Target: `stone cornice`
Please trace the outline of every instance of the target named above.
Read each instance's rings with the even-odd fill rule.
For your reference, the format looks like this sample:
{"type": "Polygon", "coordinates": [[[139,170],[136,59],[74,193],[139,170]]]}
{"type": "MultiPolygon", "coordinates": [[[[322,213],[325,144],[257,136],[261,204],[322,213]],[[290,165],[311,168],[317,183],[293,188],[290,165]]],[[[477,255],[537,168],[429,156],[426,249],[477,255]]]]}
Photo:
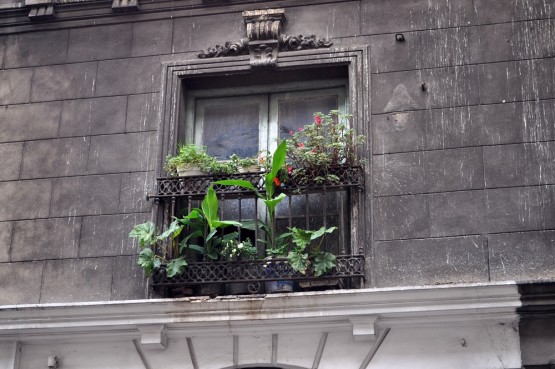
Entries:
{"type": "Polygon", "coordinates": [[[140,328],[158,325],[169,336],[185,331],[189,334],[200,335],[210,335],[225,330],[232,334],[243,334],[270,330],[274,332],[303,332],[321,329],[323,325],[329,330],[353,330],[353,334],[373,338],[374,330],[395,327],[426,327],[433,325],[512,324],[517,318],[515,311],[521,305],[516,284],[496,284],[464,285],[394,289],[349,290],[278,295],[210,298],[191,298],[60,304],[49,304],[6,306],[0,307],[0,340],[12,340],[18,336],[20,340],[37,341],[59,338],[64,339],[70,336],[74,339],[90,340],[116,337],[137,338],[146,330],[140,328]]]}
{"type": "Polygon", "coordinates": [[[353,0],[309,0],[305,1],[291,0],[283,0],[263,2],[252,0],[161,0],[151,1],[129,0],[28,0],[28,1],[21,0],[10,4],[0,4],[0,34],[97,25],[171,18],[198,16],[234,12],[238,12],[275,7],[290,7],[329,3],[345,2],[353,0]],[[44,18],[29,17],[32,9],[38,7],[41,1],[47,1],[53,5],[52,16],[44,18]]]}

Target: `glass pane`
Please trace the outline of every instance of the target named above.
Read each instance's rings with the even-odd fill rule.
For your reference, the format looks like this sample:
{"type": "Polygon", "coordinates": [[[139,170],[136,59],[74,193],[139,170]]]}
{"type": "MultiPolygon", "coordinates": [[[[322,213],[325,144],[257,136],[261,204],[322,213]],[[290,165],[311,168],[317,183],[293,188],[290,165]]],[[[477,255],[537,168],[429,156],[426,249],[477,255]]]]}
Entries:
{"type": "Polygon", "coordinates": [[[297,97],[286,99],[280,99],[278,102],[278,112],[279,134],[280,138],[286,138],[290,131],[295,131],[313,121],[313,113],[318,112],[327,113],[331,110],[338,110],[338,95],[326,95],[324,96],[315,96],[297,97]]]}
{"type": "Polygon", "coordinates": [[[230,155],[235,153],[241,157],[253,156],[257,154],[259,149],[259,104],[237,104],[232,106],[228,105],[216,106],[206,106],[204,110],[204,117],[202,142],[207,148],[207,153],[219,159],[228,159],[230,155]]]}

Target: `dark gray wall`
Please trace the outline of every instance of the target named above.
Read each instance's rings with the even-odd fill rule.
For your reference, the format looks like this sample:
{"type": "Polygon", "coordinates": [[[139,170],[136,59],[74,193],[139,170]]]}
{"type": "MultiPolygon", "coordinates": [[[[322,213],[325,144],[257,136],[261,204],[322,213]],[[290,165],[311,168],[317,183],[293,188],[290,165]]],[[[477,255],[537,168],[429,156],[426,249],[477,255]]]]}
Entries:
{"type": "MultiPolygon", "coordinates": [[[[372,174],[374,207],[373,236],[368,252],[374,262],[368,281],[372,287],[482,281],[553,279],[555,256],[555,113],[555,8],[552,0],[368,0],[293,6],[300,2],[286,1],[209,8],[205,10],[122,15],[103,19],[74,22],[30,23],[0,28],[0,203],[0,304],[131,299],[144,297],[145,283],[135,261],[136,248],[126,236],[133,224],[149,219],[151,204],[143,200],[154,184],[153,164],[157,157],[157,113],[162,62],[194,57],[192,52],[245,36],[241,10],[282,6],[286,8],[287,22],[283,33],[330,37],[336,46],[371,45],[371,89],[372,174]],[[395,42],[395,33],[404,33],[406,42],[395,42]]],[[[10,18],[0,18],[8,25],[10,18]]]]}

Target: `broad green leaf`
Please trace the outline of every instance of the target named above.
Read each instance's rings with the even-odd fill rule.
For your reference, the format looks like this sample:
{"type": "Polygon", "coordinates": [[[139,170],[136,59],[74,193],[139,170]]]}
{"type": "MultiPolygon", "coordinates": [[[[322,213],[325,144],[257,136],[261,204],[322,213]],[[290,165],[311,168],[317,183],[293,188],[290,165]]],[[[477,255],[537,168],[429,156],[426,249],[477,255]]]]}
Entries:
{"type": "Polygon", "coordinates": [[[204,243],[207,243],[213,238],[216,233],[217,233],[218,229],[212,229],[209,233],[204,241],[206,242],[204,243]]]}
{"type": "Polygon", "coordinates": [[[310,240],[314,240],[320,237],[326,233],[331,233],[337,229],[337,227],[332,227],[328,228],[322,227],[319,230],[315,231],[310,231],[311,233],[310,240]]]}
{"type": "Polygon", "coordinates": [[[271,199],[267,199],[263,201],[270,212],[273,212],[277,206],[286,196],[283,192],[276,197],[271,199]]]}
{"type": "Polygon", "coordinates": [[[169,226],[167,230],[157,237],[157,240],[163,240],[167,238],[168,238],[171,234],[172,238],[176,238],[181,232],[183,228],[183,226],[176,218],[169,226]]]}
{"type": "Polygon", "coordinates": [[[155,230],[155,224],[149,221],[144,223],[133,226],[135,227],[129,232],[129,237],[137,239],[139,243],[140,247],[144,247],[154,245],[156,241],[155,230]]]}
{"type": "Polygon", "coordinates": [[[188,243],[191,238],[200,237],[202,236],[202,232],[200,230],[196,230],[188,235],[180,242],[180,246],[179,249],[180,253],[186,248],[190,248],[190,244],[189,246],[188,243]]]}
{"type": "Polygon", "coordinates": [[[153,270],[160,267],[160,260],[154,253],[150,248],[144,248],[139,254],[138,263],[145,271],[146,276],[151,276],[153,270]]]}
{"type": "Polygon", "coordinates": [[[274,181],[279,171],[283,167],[284,163],[285,165],[287,144],[285,140],[282,140],[273,155],[272,160],[272,169],[265,177],[266,196],[269,198],[273,197],[275,190],[275,186],[274,181]]]}
{"type": "Polygon", "coordinates": [[[259,195],[257,190],[255,186],[250,182],[249,181],[236,179],[237,180],[222,180],[214,182],[214,184],[232,186],[237,186],[245,188],[254,191],[259,195]]]}
{"type": "Polygon", "coordinates": [[[291,250],[287,256],[287,257],[290,264],[293,269],[303,274],[305,274],[308,267],[308,254],[304,253],[297,253],[292,251],[291,250]]]}
{"type": "Polygon", "coordinates": [[[314,272],[315,276],[320,276],[331,271],[336,265],[336,256],[328,252],[322,252],[315,257],[314,262],[314,272]]]}
{"type": "Polygon", "coordinates": [[[166,269],[166,275],[170,278],[174,277],[173,276],[181,274],[184,270],[187,263],[183,258],[177,258],[172,260],[167,264],[166,269]]]}
{"type": "Polygon", "coordinates": [[[222,237],[222,241],[223,243],[228,242],[232,240],[233,240],[237,239],[239,235],[238,232],[231,232],[233,233],[226,234],[222,237]]]}
{"type": "Polygon", "coordinates": [[[205,252],[205,248],[201,246],[194,244],[189,244],[188,247],[191,250],[200,254],[204,254],[205,252]]]}
{"type": "Polygon", "coordinates": [[[211,225],[215,228],[225,228],[229,226],[242,227],[242,225],[240,222],[232,221],[214,221],[211,225]]]}
{"type": "Polygon", "coordinates": [[[207,193],[204,198],[201,205],[202,211],[211,229],[212,227],[212,222],[219,220],[218,213],[218,200],[215,192],[213,187],[209,187],[207,193]]]}

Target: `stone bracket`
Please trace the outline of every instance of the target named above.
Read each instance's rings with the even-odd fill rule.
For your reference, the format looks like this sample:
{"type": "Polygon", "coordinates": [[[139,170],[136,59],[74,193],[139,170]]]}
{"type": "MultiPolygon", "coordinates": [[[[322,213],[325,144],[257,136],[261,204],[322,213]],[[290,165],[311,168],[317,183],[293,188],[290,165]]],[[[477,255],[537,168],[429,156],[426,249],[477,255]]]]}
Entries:
{"type": "Polygon", "coordinates": [[[233,42],[227,42],[222,45],[217,45],[204,50],[198,54],[198,58],[208,58],[230,56],[246,54],[250,54],[250,64],[251,68],[269,68],[277,66],[277,59],[278,51],[293,51],[329,47],[333,44],[327,39],[322,38],[318,39],[315,35],[305,36],[288,36],[281,33],[281,28],[286,19],[284,9],[267,9],[263,10],[246,11],[242,13],[246,27],[246,33],[248,38],[233,42]]]}
{"type": "Polygon", "coordinates": [[[140,340],[141,345],[146,348],[164,350],[166,347],[167,343],[166,326],[163,324],[154,324],[150,325],[142,325],[138,327],[141,335],[140,340]]]}
{"type": "Polygon", "coordinates": [[[139,0],[113,0],[112,6],[112,10],[115,12],[119,12],[134,11],[140,10],[140,7],[139,0]]]}
{"type": "Polygon", "coordinates": [[[376,325],[378,319],[378,315],[365,315],[363,316],[350,316],[349,320],[352,326],[353,332],[353,336],[355,341],[371,341],[376,340],[378,331],[376,325]]]}
{"type": "Polygon", "coordinates": [[[25,6],[30,9],[28,16],[31,20],[39,20],[50,19],[54,17],[54,0],[25,0],[25,6]]]}

